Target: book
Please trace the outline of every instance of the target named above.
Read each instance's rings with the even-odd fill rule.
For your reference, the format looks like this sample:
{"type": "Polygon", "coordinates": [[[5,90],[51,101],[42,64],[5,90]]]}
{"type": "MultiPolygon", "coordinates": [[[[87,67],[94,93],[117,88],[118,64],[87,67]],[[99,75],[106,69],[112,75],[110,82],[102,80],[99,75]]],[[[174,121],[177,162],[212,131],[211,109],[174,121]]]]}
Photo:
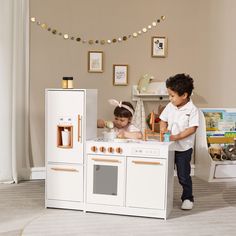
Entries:
{"type": "Polygon", "coordinates": [[[225,110],[202,110],[205,118],[206,126],[206,130],[209,131],[218,131],[218,129],[219,131],[218,122],[222,120],[224,116],[225,110]]]}

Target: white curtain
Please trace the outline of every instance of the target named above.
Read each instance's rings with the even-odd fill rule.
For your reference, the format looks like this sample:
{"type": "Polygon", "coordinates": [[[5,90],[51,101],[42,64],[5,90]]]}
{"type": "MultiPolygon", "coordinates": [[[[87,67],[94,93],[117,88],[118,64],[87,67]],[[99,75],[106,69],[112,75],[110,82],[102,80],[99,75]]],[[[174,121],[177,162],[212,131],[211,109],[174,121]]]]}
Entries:
{"type": "Polygon", "coordinates": [[[28,59],[28,18],[29,20],[28,13],[29,0],[0,0],[0,83],[1,81],[0,88],[0,182],[17,183],[19,180],[24,178],[29,167],[28,163],[29,157],[29,135],[28,102],[29,94],[28,59]]]}

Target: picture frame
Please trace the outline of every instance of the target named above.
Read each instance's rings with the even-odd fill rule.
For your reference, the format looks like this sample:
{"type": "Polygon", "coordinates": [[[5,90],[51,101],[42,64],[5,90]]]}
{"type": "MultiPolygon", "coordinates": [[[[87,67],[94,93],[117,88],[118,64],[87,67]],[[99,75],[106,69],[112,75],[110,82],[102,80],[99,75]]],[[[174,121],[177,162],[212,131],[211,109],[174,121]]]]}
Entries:
{"type": "Polygon", "coordinates": [[[167,37],[161,36],[153,36],[151,42],[151,49],[152,47],[151,53],[152,57],[161,57],[159,58],[163,57],[163,58],[167,56],[167,37]]]}
{"type": "Polygon", "coordinates": [[[88,54],[88,72],[93,73],[102,73],[103,71],[103,56],[104,56],[102,51],[89,51],[88,54]]]}
{"type": "Polygon", "coordinates": [[[117,64],[113,65],[113,85],[116,86],[124,86],[128,84],[128,65],[122,64],[117,64]]]}

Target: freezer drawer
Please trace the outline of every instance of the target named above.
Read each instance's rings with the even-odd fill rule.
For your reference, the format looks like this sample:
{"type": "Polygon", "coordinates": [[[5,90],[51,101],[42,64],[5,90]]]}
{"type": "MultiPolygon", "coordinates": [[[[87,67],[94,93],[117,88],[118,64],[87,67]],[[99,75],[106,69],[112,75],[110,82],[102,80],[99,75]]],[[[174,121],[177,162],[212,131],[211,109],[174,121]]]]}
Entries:
{"type": "Polygon", "coordinates": [[[47,173],[46,194],[46,198],[50,200],[56,200],[77,201],[83,201],[83,166],[81,165],[71,165],[65,164],[67,165],[55,164],[48,164],[47,169],[47,173]]]}
{"type": "Polygon", "coordinates": [[[146,208],[161,209],[165,209],[166,187],[166,160],[162,159],[143,158],[127,157],[127,174],[126,197],[126,206],[133,207],[146,208]]]}

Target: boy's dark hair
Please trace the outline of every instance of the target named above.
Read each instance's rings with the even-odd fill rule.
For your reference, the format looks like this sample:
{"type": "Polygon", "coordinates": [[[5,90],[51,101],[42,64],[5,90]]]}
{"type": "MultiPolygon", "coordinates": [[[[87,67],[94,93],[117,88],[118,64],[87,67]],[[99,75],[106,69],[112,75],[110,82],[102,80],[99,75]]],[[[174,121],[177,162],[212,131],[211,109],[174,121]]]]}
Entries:
{"type": "MultiPolygon", "coordinates": [[[[114,115],[118,117],[132,118],[133,114],[130,111],[123,107],[117,106],[114,110],[114,115]]],[[[131,108],[134,112],[134,108],[133,105],[129,102],[123,101],[122,104],[127,106],[131,108]]]]}
{"type": "Polygon", "coordinates": [[[166,80],[166,87],[177,93],[180,97],[181,96],[185,93],[189,94],[188,95],[188,99],[190,97],[194,88],[193,82],[194,82],[192,78],[190,76],[183,73],[181,74],[176,74],[176,75],[171,77],[166,80]]]}

